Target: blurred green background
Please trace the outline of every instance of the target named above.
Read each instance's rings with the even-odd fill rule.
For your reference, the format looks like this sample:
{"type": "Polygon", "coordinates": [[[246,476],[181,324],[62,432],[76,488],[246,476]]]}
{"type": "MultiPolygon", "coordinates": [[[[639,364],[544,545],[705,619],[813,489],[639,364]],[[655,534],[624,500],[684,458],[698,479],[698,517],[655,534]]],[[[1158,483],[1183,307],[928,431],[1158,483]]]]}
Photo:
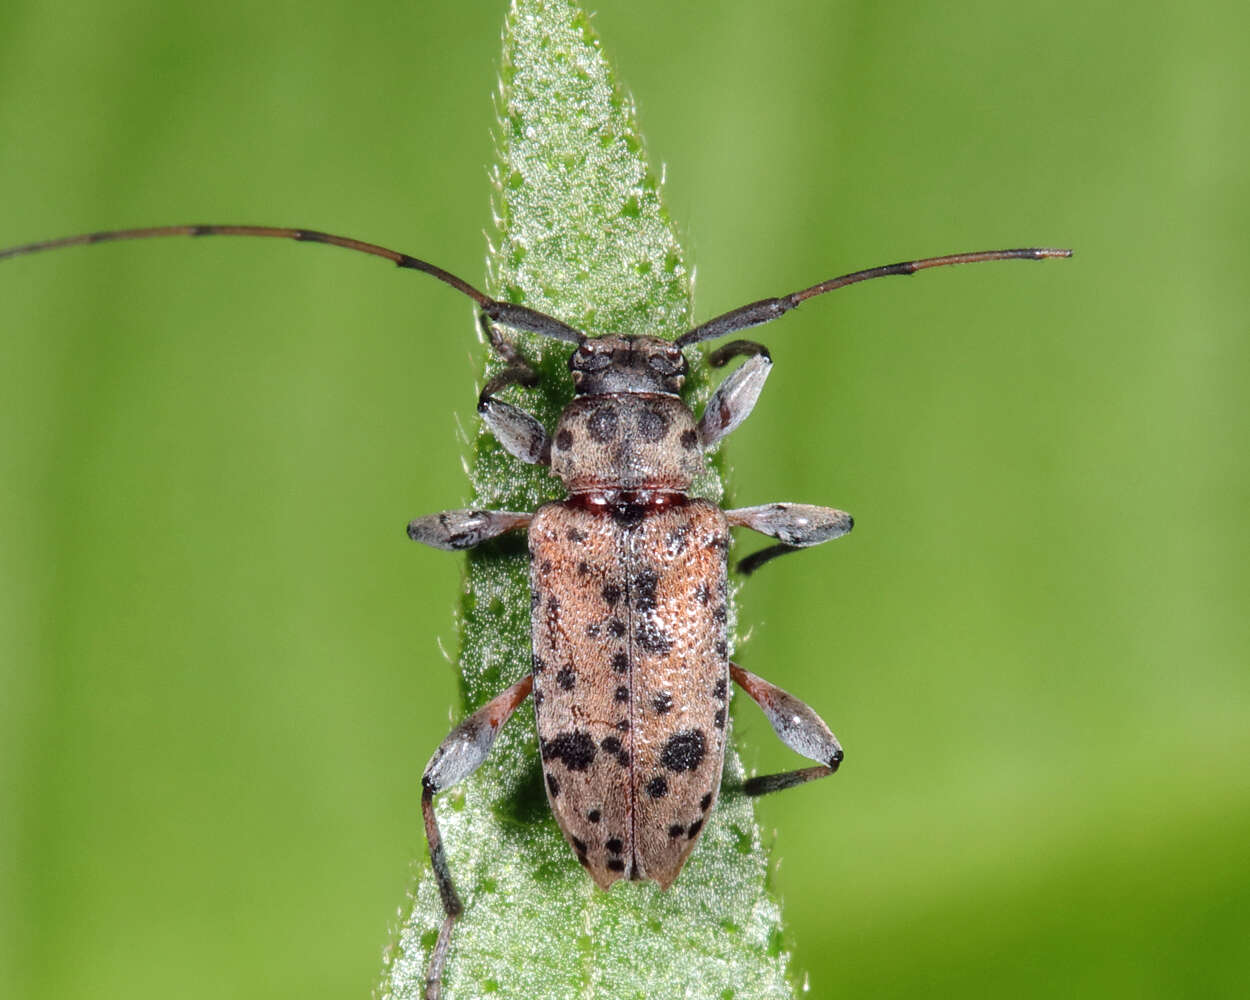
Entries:
{"type": "MultiPolygon", "coordinates": [[[[735,500],[829,502],[857,515],[852,537],[768,567],[743,590],[743,665],[800,694],[827,717],[849,752],[840,776],[767,801],[799,979],[817,996],[1241,996],[1250,973],[1250,473],[1248,278],[1250,271],[1250,18],[1244,4],[1000,3],[632,3],[600,2],[595,23],[630,90],[695,265],[700,318],[847,270],[924,254],[1037,243],[1077,247],[1073,262],[967,268],[863,286],[812,303],[766,332],[777,366],[757,412],[729,443],[735,500]]],[[[458,436],[473,418],[475,339],[466,302],[418,276],[326,248],[227,240],[117,245],[0,262],[0,994],[21,998],[362,996],[371,988],[422,842],[417,776],[449,724],[459,560],[406,542],[407,519],[464,501],[458,436]]],[[[309,226],[374,240],[481,279],[501,5],[370,0],[192,4],[7,0],[0,8],[0,245],[107,227],[178,222],[253,222],[309,226]]],[[[792,766],[754,708],[740,706],[738,731],[749,767],[792,766]]]]}

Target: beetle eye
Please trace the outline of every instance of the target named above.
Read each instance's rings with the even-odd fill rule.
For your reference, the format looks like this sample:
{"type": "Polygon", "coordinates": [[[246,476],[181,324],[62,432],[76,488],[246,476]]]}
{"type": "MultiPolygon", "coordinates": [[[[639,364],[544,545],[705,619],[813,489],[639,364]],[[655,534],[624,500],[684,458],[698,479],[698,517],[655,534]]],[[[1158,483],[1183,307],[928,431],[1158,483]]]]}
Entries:
{"type": "Polygon", "coordinates": [[[669,376],[682,372],[684,368],[684,356],[680,349],[669,346],[648,355],[647,362],[649,368],[660,375],[669,376]]]}
{"type": "Polygon", "coordinates": [[[611,364],[611,356],[604,352],[594,350],[587,345],[582,345],[574,354],[570,360],[570,368],[588,372],[599,371],[611,364]]]}

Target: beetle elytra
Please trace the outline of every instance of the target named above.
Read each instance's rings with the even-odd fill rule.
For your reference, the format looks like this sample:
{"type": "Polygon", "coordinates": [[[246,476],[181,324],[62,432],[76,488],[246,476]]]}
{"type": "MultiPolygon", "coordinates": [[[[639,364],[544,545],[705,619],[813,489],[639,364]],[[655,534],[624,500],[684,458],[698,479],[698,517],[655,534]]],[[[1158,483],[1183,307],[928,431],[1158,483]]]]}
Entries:
{"type": "Polygon", "coordinates": [[[468,777],[486,758],[501,727],[528,696],[533,696],[548,800],[567,841],[595,882],[605,889],[621,878],[672,884],[694,846],[719,792],[731,679],[760,706],[780,740],[815,766],[750,779],[743,790],[755,796],[828,776],[842,763],[843,750],[824,721],[799,699],[729,661],[726,628],[729,527],[748,527],[777,541],[738,565],[750,573],[771,558],[839,537],[852,529],[850,514],[830,508],[787,502],[727,510],[689,494],[692,480],[704,467],[705,453],[750,415],[771,369],[771,356],[761,343],[736,339],[709,354],[714,367],[742,357],[697,418],[681,397],[689,347],[771,321],[814,296],[861,281],[959,263],[1068,257],[1072,251],[1038,248],[958,254],[888,265],[842,275],[784,296],[753,302],[703,323],[671,342],[649,336],[589,335],[536,310],[491,298],[464,280],[426,261],[363,241],[310,230],[255,226],[187,225],[97,232],[0,250],[0,259],[76,245],[147,237],[225,235],[273,237],[335,245],[429,274],[475,301],[487,339],[506,365],[480,392],[478,412],[506,450],[524,462],[548,466],[569,494],[532,512],[454,510],[415,519],[407,526],[410,538],[438,548],[461,551],[510,531],[529,531],[532,661],[527,674],[455,727],[436,750],[423,772],[422,815],[445,915],[427,970],[426,997],[437,998],[454,924],[463,908],[452,881],[433,805],[435,795],[468,777]],[[533,386],[538,376],[499,326],[567,341],[575,394],[552,432],[523,410],[497,397],[509,385],[533,386]]]}

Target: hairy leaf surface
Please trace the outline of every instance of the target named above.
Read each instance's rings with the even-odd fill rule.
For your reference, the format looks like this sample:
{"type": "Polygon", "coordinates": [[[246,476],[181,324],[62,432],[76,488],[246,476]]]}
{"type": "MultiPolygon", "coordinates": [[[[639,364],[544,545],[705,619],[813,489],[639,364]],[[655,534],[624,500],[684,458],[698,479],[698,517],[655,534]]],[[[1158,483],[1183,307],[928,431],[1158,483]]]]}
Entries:
{"type": "MultiPolygon", "coordinates": [[[[585,998],[777,998],[793,996],[781,936],[779,907],[767,890],[767,859],[749,800],[733,790],[743,780],[741,763],[730,745],[723,796],[685,870],[667,893],[651,883],[619,883],[608,893],[596,889],[559,833],[543,793],[532,710],[527,702],[509,722],[491,757],[469,780],[438,798],[438,814],[456,883],[467,908],[455,931],[444,983],[446,1000],[502,995],[530,1000],[585,998]]],[[[672,338],[691,326],[691,272],[662,203],[657,179],[648,165],[631,102],[618,85],[585,13],[565,0],[516,0],[507,18],[498,99],[498,158],[493,177],[497,230],[488,257],[490,293],[551,314],[589,333],[653,333],[672,338]]],[[[523,538],[485,546],[469,556],[462,610],[461,672],[466,711],[477,707],[530,670],[528,566],[523,538]]],[[[479,427],[468,465],[475,506],[528,510],[564,493],[546,470],[518,463],[479,427]]],[[[427,864],[380,986],[386,997],[418,998],[443,911],[427,864]]],[[[567,344],[518,336],[525,357],[537,362],[544,378],[539,389],[510,389],[505,396],[550,426],[571,395],[567,344]]],[[[689,402],[698,410],[709,394],[707,371],[700,361],[692,373],[689,402]]],[[[718,475],[696,484],[695,492],[719,502],[722,492],[718,475]]],[[[485,378],[500,367],[488,357],[485,378]]]]}

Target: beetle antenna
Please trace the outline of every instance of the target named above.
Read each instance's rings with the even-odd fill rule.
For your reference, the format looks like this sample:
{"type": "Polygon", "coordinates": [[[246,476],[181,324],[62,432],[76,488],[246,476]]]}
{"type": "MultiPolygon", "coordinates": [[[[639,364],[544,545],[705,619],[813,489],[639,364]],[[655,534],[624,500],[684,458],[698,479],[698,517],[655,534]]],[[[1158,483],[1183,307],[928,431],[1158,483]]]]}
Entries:
{"type": "Polygon", "coordinates": [[[75,246],[114,241],[175,236],[212,236],[216,235],[281,238],[304,242],[322,243],[387,259],[399,266],[428,274],[473,300],[490,319],[513,328],[573,343],[581,343],[585,338],[581,332],[548,315],[526,307],[493,299],[456,275],[428,262],[394,250],[352,238],[306,229],[248,225],[174,225],[94,232],[32,243],[0,250],[0,259],[75,246]]]}
{"type": "Polygon", "coordinates": [[[950,265],[1014,259],[1033,260],[1072,257],[1071,249],[1027,248],[954,254],[880,266],[835,277],[804,289],[778,298],[763,299],[723,314],[685,333],[674,342],[681,348],[697,343],[716,338],[776,319],[808,299],[855,283],[893,275],[909,275],[925,269],[950,265]]]}

